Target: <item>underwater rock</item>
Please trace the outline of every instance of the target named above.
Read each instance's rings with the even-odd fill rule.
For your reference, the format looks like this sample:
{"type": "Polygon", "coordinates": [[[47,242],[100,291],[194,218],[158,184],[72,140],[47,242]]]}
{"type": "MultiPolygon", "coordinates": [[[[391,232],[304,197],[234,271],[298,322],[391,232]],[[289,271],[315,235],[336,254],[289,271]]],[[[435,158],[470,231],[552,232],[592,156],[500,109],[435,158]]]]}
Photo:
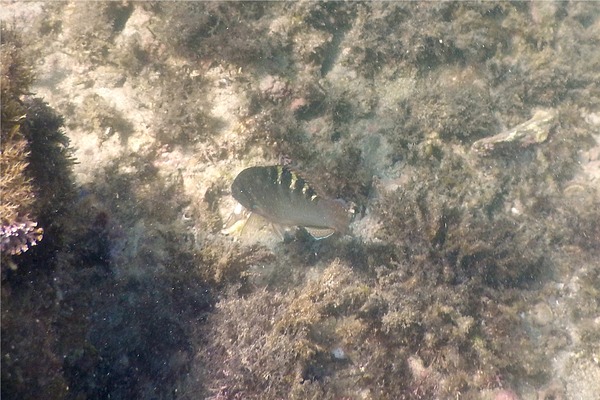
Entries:
{"type": "MultiPolygon", "coordinates": [[[[68,135],[78,147],[80,179],[100,198],[101,209],[82,212],[80,203],[71,219],[59,218],[66,208],[51,208],[64,186],[51,184],[43,196],[56,228],[78,226],[48,259],[59,260],[55,269],[24,275],[19,268],[23,284],[2,281],[2,311],[3,369],[2,398],[73,398],[346,399],[512,398],[555,379],[565,381],[565,390],[546,397],[591,398],[598,393],[597,263],[599,230],[596,171],[565,187],[578,174],[580,150],[593,145],[582,114],[596,127],[600,99],[597,82],[599,16],[593,3],[451,2],[133,3],[45,4],[18,24],[28,36],[27,51],[39,58],[27,64],[48,74],[34,89],[65,116],[68,135]],[[268,249],[217,234],[232,201],[226,193],[235,172],[247,166],[272,164],[281,153],[290,156],[326,193],[356,202],[365,215],[357,237],[317,242],[302,234],[268,249]],[[568,291],[554,294],[558,307],[542,291],[586,264],[591,274],[568,291]],[[572,368],[559,370],[551,360],[563,350],[572,356],[572,368]],[[562,113],[550,120],[530,118],[539,106],[562,113]],[[581,340],[571,342],[567,325],[576,327],[581,340]],[[219,303],[212,309],[209,293],[214,290],[219,303]],[[547,300],[550,310],[535,304],[547,300]]],[[[22,10],[32,3],[3,3],[2,16],[8,8],[22,10]]],[[[37,133],[44,139],[48,124],[39,123],[37,133]]],[[[20,257],[26,258],[46,246],[38,246],[20,257]]],[[[36,104],[40,115],[49,115],[42,104],[36,104]]],[[[591,153],[586,169],[599,159],[591,153]]]]}
{"type": "Polygon", "coordinates": [[[481,139],[473,143],[471,149],[476,153],[482,155],[488,155],[500,148],[504,148],[509,147],[513,148],[526,147],[536,144],[542,143],[546,141],[554,125],[556,113],[552,110],[537,110],[531,119],[510,129],[493,136],[481,139]]]}

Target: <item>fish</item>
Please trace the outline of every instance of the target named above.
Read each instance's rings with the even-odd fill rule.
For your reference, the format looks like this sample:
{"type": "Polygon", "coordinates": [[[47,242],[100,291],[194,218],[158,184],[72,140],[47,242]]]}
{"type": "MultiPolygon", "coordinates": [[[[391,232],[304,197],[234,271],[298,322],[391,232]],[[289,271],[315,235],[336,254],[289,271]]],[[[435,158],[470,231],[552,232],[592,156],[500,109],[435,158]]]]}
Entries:
{"type": "Polygon", "coordinates": [[[351,219],[351,211],[340,201],[321,196],[313,189],[306,180],[286,166],[273,165],[271,166],[255,166],[244,169],[235,178],[231,186],[231,192],[236,201],[249,211],[259,215],[276,226],[291,226],[304,228],[312,236],[316,239],[323,239],[330,236],[336,232],[344,235],[349,234],[349,227],[351,219]]]}

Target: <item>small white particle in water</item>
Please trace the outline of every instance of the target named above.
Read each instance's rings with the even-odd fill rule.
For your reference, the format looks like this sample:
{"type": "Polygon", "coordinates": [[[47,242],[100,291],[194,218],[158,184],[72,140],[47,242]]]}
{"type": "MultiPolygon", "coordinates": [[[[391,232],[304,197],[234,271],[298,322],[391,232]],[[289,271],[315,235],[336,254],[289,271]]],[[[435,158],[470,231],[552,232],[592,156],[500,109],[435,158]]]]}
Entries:
{"type": "Polygon", "coordinates": [[[234,215],[235,214],[237,215],[242,213],[243,211],[243,207],[242,205],[238,203],[235,207],[234,211],[234,215]]]}
{"type": "Polygon", "coordinates": [[[341,347],[338,347],[332,350],[332,354],[335,359],[341,360],[346,359],[346,355],[344,351],[341,347]]]}

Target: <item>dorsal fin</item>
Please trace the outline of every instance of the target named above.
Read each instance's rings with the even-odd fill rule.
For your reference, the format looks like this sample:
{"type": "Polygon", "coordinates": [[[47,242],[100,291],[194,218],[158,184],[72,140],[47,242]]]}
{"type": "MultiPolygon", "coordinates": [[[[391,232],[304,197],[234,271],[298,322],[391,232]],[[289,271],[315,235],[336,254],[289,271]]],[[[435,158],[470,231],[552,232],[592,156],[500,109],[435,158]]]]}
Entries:
{"type": "Polygon", "coordinates": [[[303,180],[306,185],[311,189],[314,194],[321,198],[330,198],[327,191],[323,188],[321,184],[312,180],[307,179],[303,172],[297,166],[293,165],[284,165],[281,167],[285,168],[303,180]]]}

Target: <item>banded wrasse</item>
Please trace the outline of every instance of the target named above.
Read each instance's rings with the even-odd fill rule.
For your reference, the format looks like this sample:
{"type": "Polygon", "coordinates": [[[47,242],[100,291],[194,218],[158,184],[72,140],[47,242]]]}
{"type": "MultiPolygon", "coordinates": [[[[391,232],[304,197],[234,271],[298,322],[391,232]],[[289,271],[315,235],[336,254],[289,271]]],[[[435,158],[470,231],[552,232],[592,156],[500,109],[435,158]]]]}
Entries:
{"type": "Polygon", "coordinates": [[[231,190],[233,197],[250,212],[258,214],[276,226],[290,226],[303,227],[316,239],[323,239],[337,232],[341,234],[348,234],[351,214],[347,208],[339,201],[326,198],[321,196],[298,174],[286,167],[278,166],[257,166],[248,168],[240,172],[232,183],[231,190]]]}

